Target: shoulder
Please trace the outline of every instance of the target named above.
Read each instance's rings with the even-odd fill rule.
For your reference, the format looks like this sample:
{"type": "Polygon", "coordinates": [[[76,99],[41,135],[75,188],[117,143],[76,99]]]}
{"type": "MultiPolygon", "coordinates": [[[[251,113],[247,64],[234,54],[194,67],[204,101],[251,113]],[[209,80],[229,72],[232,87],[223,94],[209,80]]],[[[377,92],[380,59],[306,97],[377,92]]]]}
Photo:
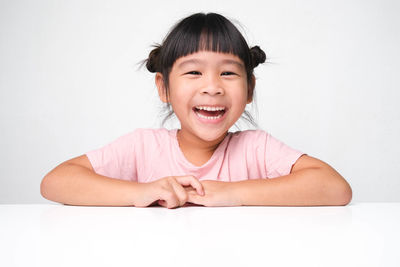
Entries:
{"type": "Polygon", "coordinates": [[[268,137],[269,134],[266,131],[257,129],[258,130],[249,130],[232,132],[229,144],[230,147],[243,148],[241,149],[250,150],[256,149],[259,147],[265,147],[268,137]]]}
{"type": "Polygon", "coordinates": [[[115,140],[115,142],[120,143],[134,143],[146,141],[156,140],[160,140],[165,139],[171,136],[171,131],[168,130],[163,128],[158,129],[144,128],[138,128],[134,130],[119,137],[115,140]]]}
{"type": "Polygon", "coordinates": [[[171,139],[172,138],[174,134],[174,130],[169,130],[165,128],[137,128],[127,136],[130,136],[130,138],[134,138],[137,141],[147,145],[154,144],[159,145],[164,143],[171,139]]]}
{"type": "Polygon", "coordinates": [[[264,143],[266,139],[269,135],[266,131],[258,129],[256,130],[249,130],[233,132],[231,133],[232,139],[236,141],[237,142],[247,142],[245,143],[252,142],[252,143],[257,142],[264,141],[264,143]]]}
{"type": "Polygon", "coordinates": [[[284,149],[289,148],[286,144],[279,139],[275,137],[265,130],[258,129],[256,130],[251,130],[232,132],[231,135],[231,142],[232,146],[244,146],[250,149],[259,149],[271,151],[280,150],[284,149]]]}

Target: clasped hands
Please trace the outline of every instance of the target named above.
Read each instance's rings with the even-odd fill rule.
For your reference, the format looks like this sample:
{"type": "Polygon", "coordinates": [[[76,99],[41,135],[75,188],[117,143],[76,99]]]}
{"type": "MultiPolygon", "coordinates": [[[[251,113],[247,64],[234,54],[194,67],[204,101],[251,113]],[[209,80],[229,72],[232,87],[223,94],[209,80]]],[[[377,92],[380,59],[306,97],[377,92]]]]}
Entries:
{"type": "Polygon", "coordinates": [[[210,180],[200,181],[190,174],[186,176],[170,176],[148,183],[140,183],[138,188],[139,190],[134,205],[138,207],[145,207],[157,204],[167,208],[174,208],[184,206],[190,203],[205,206],[241,206],[238,196],[234,194],[234,183],[210,180]]]}

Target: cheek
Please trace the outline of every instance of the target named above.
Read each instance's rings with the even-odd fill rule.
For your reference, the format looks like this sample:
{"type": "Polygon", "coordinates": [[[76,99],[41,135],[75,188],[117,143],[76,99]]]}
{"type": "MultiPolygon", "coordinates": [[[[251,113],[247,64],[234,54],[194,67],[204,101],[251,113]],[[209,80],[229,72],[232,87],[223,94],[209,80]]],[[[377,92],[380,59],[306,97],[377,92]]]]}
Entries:
{"type": "Polygon", "coordinates": [[[239,83],[241,84],[237,86],[237,90],[235,90],[235,97],[237,100],[237,102],[240,102],[247,103],[248,93],[249,93],[248,90],[249,86],[248,88],[247,83],[239,83]]]}
{"type": "Polygon", "coordinates": [[[239,91],[233,97],[233,102],[232,102],[234,109],[231,111],[234,111],[232,115],[233,115],[236,117],[240,117],[244,111],[246,107],[247,103],[247,92],[243,90],[239,91]]]}
{"type": "Polygon", "coordinates": [[[181,87],[177,84],[173,86],[171,83],[170,92],[170,102],[175,113],[181,113],[186,111],[190,105],[191,96],[189,90],[185,90],[185,86],[181,87]]]}
{"type": "Polygon", "coordinates": [[[244,85],[240,91],[237,96],[238,101],[238,105],[242,111],[242,113],[245,109],[248,101],[249,95],[248,88],[247,84],[245,85],[244,85]]]}

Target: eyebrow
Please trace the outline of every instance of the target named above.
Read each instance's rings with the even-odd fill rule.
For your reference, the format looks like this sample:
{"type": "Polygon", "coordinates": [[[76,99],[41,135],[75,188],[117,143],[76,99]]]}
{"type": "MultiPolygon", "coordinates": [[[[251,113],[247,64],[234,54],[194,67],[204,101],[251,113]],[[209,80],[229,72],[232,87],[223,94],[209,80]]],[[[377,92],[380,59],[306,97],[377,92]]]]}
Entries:
{"type": "MultiPolygon", "coordinates": [[[[181,68],[188,64],[204,64],[204,61],[199,59],[189,59],[182,62],[178,65],[178,68],[181,68]]],[[[221,65],[224,65],[229,64],[238,66],[240,68],[244,69],[244,65],[240,62],[236,60],[228,59],[226,59],[221,61],[221,65]]]]}

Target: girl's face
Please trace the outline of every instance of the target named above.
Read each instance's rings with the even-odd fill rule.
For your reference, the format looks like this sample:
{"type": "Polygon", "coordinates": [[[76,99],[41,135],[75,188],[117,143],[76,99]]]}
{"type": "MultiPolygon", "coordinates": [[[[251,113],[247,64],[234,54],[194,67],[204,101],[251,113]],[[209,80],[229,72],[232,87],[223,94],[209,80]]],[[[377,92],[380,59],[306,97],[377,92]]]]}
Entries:
{"type": "MultiPolygon", "coordinates": [[[[241,60],[236,56],[232,54],[212,52],[210,51],[200,51],[180,58],[173,64],[169,79],[170,103],[181,124],[182,132],[191,134],[206,141],[212,141],[222,137],[241,116],[245,108],[246,104],[250,103],[252,100],[248,93],[248,86],[245,66],[241,60]]],[[[167,102],[164,89],[163,79],[161,74],[157,72],[156,81],[161,100],[167,102]]]]}

